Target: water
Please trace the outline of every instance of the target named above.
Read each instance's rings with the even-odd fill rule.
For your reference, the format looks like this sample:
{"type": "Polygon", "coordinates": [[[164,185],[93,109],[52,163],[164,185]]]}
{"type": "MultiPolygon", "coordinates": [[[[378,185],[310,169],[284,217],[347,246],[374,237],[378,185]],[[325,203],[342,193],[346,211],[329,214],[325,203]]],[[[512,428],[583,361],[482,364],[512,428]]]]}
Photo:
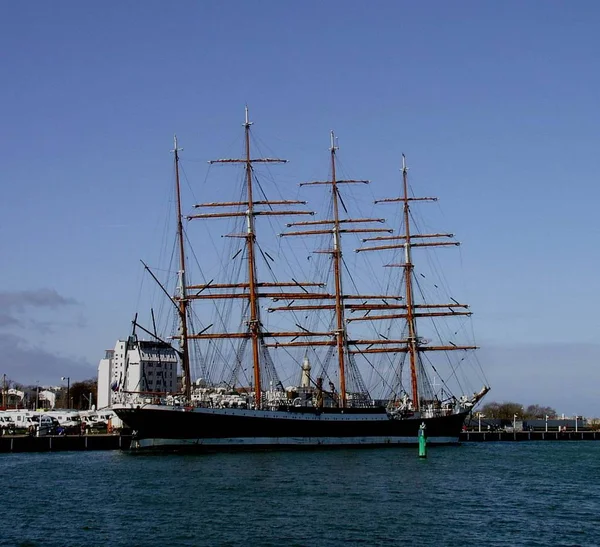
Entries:
{"type": "Polygon", "coordinates": [[[468,444],[457,447],[431,447],[428,460],[418,460],[416,448],[194,455],[136,456],[119,452],[89,452],[0,455],[0,546],[194,546],[207,545],[308,546],[361,545],[600,545],[600,442],[526,442],[468,444]]]}

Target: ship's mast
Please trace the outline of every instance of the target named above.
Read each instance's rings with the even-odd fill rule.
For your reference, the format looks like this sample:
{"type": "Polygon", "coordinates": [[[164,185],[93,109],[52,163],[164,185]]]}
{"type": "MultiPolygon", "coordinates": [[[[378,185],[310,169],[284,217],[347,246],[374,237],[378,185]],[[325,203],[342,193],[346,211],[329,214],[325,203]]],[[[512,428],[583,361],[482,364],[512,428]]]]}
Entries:
{"type": "Polygon", "coordinates": [[[249,323],[249,330],[251,335],[254,379],[256,408],[261,408],[261,403],[262,389],[259,352],[259,348],[260,324],[256,283],[255,245],[256,239],[254,228],[254,210],[252,180],[253,173],[250,152],[250,127],[253,123],[249,121],[248,108],[246,105],[245,110],[245,121],[244,125],[245,133],[245,167],[248,205],[247,214],[247,229],[246,244],[247,250],[250,318],[249,323]]]}
{"type": "MultiPolygon", "coordinates": [[[[208,213],[188,216],[188,219],[200,219],[242,217],[246,217],[246,231],[242,234],[228,234],[227,237],[241,238],[245,239],[248,277],[248,283],[215,283],[211,282],[201,285],[192,285],[187,288],[198,292],[188,297],[192,299],[248,299],[249,309],[248,332],[205,333],[206,329],[200,333],[190,335],[190,339],[252,339],[252,359],[256,408],[262,408],[262,387],[260,351],[264,336],[275,337],[296,337],[296,332],[267,333],[263,331],[260,319],[259,306],[260,298],[293,296],[297,293],[259,292],[259,289],[290,287],[304,291],[306,286],[323,286],[316,283],[305,283],[296,281],[279,283],[258,281],[256,261],[257,251],[255,216],[297,215],[314,214],[308,211],[284,210],[273,210],[272,205],[292,205],[305,204],[306,202],[294,200],[254,200],[253,189],[253,163],[286,163],[287,160],[272,158],[252,158],[250,147],[250,128],[252,124],[249,120],[248,108],[246,105],[244,126],[245,138],[245,153],[243,158],[211,160],[210,164],[243,164],[245,170],[246,200],[238,202],[218,202],[199,204],[194,207],[245,207],[245,210],[216,213],[208,213]],[[220,293],[220,289],[244,289],[246,292],[220,293]],[[268,206],[270,210],[260,210],[257,206],[268,206]]],[[[321,333],[307,333],[306,336],[319,336],[321,333]]]]}
{"type": "Polygon", "coordinates": [[[416,364],[417,358],[417,336],[414,315],[414,304],[412,286],[412,281],[413,269],[411,247],[410,218],[410,211],[408,195],[408,182],[406,160],[405,155],[402,153],[403,198],[403,210],[405,233],[405,257],[404,266],[405,288],[406,318],[408,329],[408,344],[411,379],[412,400],[416,410],[419,410],[419,399],[416,364]]]}
{"type": "Polygon", "coordinates": [[[331,155],[332,188],[333,208],[333,236],[334,240],[333,251],[333,256],[335,287],[336,338],[338,357],[338,361],[340,380],[340,406],[345,408],[346,404],[345,352],[346,348],[345,344],[346,332],[344,320],[343,297],[342,287],[341,264],[342,254],[340,236],[340,223],[338,197],[338,191],[336,177],[336,151],[338,148],[335,144],[335,134],[331,130],[331,145],[330,149],[331,155]]]}
{"type": "MultiPolygon", "coordinates": [[[[390,346],[386,349],[368,348],[361,353],[377,353],[386,352],[409,354],[412,399],[415,410],[420,410],[421,404],[420,381],[418,369],[419,356],[420,352],[467,350],[477,349],[477,346],[465,346],[453,344],[436,346],[428,345],[421,345],[417,332],[416,323],[417,318],[451,316],[471,316],[471,311],[456,311],[457,308],[468,309],[468,305],[455,301],[443,304],[415,303],[413,284],[414,265],[412,259],[412,247],[421,247],[458,246],[460,242],[452,241],[439,241],[439,238],[453,238],[453,233],[411,233],[410,201],[437,201],[436,197],[409,197],[408,186],[408,170],[405,157],[402,153],[402,181],[403,189],[401,197],[376,200],[375,203],[402,203],[404,233],[397,235],[376,237],[363,239],[363,242],[371,241],[400,240],[400,243],[359,248],[356,252],[400,249],[404,249],[404,262],[397,264],[388,264],[387,267],[396,267],[404,269],[405,303],[398,306],[385,305],[385,310],[398,309],[404,312],[398,314],[366,315],[362,317],[350,319],[347,321],[373,321],[397,319],[405,319],[409,336],[397,347],[390,346]]],[[[362,308],[355,306],[354,311],[362,308]]]]}
{"type": "Polygon", "coordinates": [[[188,302],[186,292],[186,273],[183,221],[181,206],[181,196],[179,172],[179,151],[183,150],[177,146],[177,137],[174,135],[174,158],[177,213],[177,235],[179,250],[180,266],[178,274],[178,293],[180,336],[179,338],[183,375],[183,388],[185,396],[188,402],[191,396],[191,377],[188,344],[187,310],[188,302]]]}
{"type": "MultiPolygon", "coordinates": [[[[339,379],[339,404],[342,408],[347,406],[347,394],[346,377],[349,351],[348,347],[350,343],[355,345],[378,344],[380,340],[349,340],[346,325],[345,310],[348,306],[345,300],[359,299],[368,300],[372,298],[384,298],[395,299],[400,297],[392,295],[347,295],[343,293],[342,272],[342,253],[341,234],[346,232],[355,233],[391,233],[392,230],[385,228],[351,228],[346,226],[351,223],[367,223],[372,222],[383,223],[385,219],[375,218],[361,218],[357,219],[341,218],[339,208],[341,200],[339,189],[339,184],[368,184],[369,180],[338,180],[336,170],[336,153],[337,149],[335,133],[330,131],[330,140],[331,180],[300,183],[301,186],[316,185],[331,185],[332,199],[332,219],[302,222],[288,224],[288,227],[295,226],[326,225],[322,229],[283,233],[282,236],[299,236],[325,234],[333,234],[333,249],[322,251],[315,251],[331,254],[333,261],[334,285],[334,305],[294,306],[290,305],[285,308],[268,308],[272,310],[285,310],[293,311],[334,309],[336,328],[331,334],[335,336],[335,340],[330,344],[336,346],[338,357],[339,379]]],[[[285,345],[300,345],[293,342],[285,345]]]]}

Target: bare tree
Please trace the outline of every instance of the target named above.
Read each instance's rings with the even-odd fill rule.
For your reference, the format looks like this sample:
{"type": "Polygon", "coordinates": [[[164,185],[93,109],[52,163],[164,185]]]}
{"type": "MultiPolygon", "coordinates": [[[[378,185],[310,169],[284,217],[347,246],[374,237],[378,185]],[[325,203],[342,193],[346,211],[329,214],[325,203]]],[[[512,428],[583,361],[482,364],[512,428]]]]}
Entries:
{"type": "Polygon", "coordinates": [[[509,401],[501,403],[495,402],[491,402],[485,405],[481,408],[481,412],[488,418],[493,419],[498,419],[513,420],[516,413],[519,419],[543,419],[547,416],[553,419],[556,415],[556,410],[548,406],[543,406],[536,404],[531,404],[526,407],[519,403],[509,401]]]}

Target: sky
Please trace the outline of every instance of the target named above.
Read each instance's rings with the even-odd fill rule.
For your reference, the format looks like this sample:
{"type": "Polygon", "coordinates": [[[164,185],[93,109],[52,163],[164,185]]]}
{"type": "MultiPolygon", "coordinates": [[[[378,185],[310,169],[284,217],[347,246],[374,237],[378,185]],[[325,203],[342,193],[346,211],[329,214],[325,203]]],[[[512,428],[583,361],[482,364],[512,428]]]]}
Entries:
{"type": "Polygon", "coordinates": [[[600,320],[597,312],[600,224],[597,216],[600,76],[599,3],[591,1],[420,2],[396,1],[202,1],[42,2],[0,2],[0,115],[0,373],[23,383],[59,384],[63,375],[75,380],[93,377],[104,351],[129,333],[132,316],[139,303],[140,259],[157,259],[156,242],[162,236],[172,175],[172,135],[177,132],[189,186],[202,194],[208,161],[238,151],[245,104],[249,105],[255,133],[268,151],[291,160],[283,185],[320,176],[327,167],[328,132],[335,128],[346,170],[378,183],[384,195],[398,188],[400,153],[407,154],[413,182],[428,195],[438,195],[448,226],[460,238],[465,295],[472,308],[481,362],[492,387],[489,400],[544,404],[570,415],[600,416],[596,387],[600,382],[600,320]]]}

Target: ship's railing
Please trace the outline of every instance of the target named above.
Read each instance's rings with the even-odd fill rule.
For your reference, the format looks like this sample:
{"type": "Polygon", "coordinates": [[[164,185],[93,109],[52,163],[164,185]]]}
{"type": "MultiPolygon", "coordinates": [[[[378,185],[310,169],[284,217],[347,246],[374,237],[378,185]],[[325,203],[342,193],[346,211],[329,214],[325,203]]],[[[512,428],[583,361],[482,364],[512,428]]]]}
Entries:
{"type": "MultiPolygon", "coordinates": [[[[159,395],[125,392],[121,391],[113,393],[112,405],[141,406],[150,404],[157,405],[189,407],[255,409],[255,398],[253,392],[237,391],[227,387],[217,386],[219,387],[196,387],[192,392],[189,400],[180,395],[159,395]]],[[[262,400],[264,409],[275,410],[283,408],[306,407],[317,407],[316,389],[309,387],[291,387],[284,390],[280,389],[271,389],[263,392],[262,400]]],[[[371,408],[375,406],[382,406],[380,402],[375,401],[359,393],[347,393],[348,408],[371,408]]],[[[323,401],[323,407],[333,408],[338,406],[338,400],[326,396],[323,401]]]]}

